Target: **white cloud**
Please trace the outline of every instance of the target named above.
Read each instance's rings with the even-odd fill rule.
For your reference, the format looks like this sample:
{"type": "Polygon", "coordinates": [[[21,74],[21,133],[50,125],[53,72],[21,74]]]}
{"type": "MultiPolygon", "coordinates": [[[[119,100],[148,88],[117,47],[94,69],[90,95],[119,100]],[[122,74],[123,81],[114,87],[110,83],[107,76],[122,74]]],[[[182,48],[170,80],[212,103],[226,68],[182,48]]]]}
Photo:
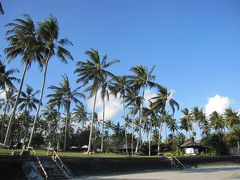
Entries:
{"type": "MultiPolygon", "coordinates": [[[[111,94],[110,94],[108,102],[106,98],[105,109],[105,120],[107,120],[111,119],[119,114],[123,109],[122,102],[121,104],[121,99],[118,97],[116,97],[111,94]]],[[[100,94],[100,91],[98,91],[98,93],[96,101],[96,108],[95,106],[96,111],[98,114],[98,118],[101,119],[102,119],[103,106],[102,101],[100,94]]],[[[87,106],[90,112],[92,111],[94,102],[94,97],[91,98],[87,100],[87,106]]]]}
{"type": "Polygon", "coordinates": [[[232,102],[230,98],[229,97],[219,96],[221,95],[216,95],[213,97],[208,98],[208,102],[205,107],[205,111],[207,116],[211,114],[212,112],[216,111],[220,113],[224,113],[225,109],[226,109],[230,106],[232,102]]]}
{"type": "Polygon", "coordinates": [[[144,96],[145,101],[144,102],[144,106],[148,106],[147,107],[149,106],[149,101],[147,100],[149,100],[157,95],[158,94],[154,93],[151,89],[146,89],[144,96]]]}

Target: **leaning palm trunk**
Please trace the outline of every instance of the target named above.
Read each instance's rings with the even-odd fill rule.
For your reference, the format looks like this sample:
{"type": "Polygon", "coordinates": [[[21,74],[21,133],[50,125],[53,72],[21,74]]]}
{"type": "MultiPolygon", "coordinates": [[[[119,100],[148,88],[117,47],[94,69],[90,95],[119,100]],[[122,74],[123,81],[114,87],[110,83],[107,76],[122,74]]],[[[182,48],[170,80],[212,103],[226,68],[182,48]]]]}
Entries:
{"type": "Polygon", "coordinates": [[[161,137],[162,125],[161,121],[159,125],[159,130],[158,143],[158,156],[160,153],[160,149],[161,137]]]}
{"type": "Polygon", "coordinates": [[[13,120],[15,117],[15,115],[19,99],[21,93],[24,80],[26,72],[28,65],[29,64],[25,63],[24,68],[24,69],[21,80],[20,85],[18,91],[18,92],[14,106],[9,122],[5,138],[4,143],[4,145],[9,145],[9,142],[11,130],[13,122],[13,120]]]}
{"type": "Polygon", "coordinates": [[[92,118],[90,128],[89,140],[87,153],[89,153],[91,151],[91,147],[92,135],[93,128],[94,118],[95,109],[96,103],[97,93],[97,89],[96,92],[94,99],[94,103],[93,107],[92,118]]]}
{"type": "Polygon", "coordinates": [[[139,132],[136,148],[135,153],[138,153],[138,149],[141,148],[141,131],[142,117],[143,106],[144,100],[145,88],[143,85],[143,90],[141,103],[141,107],[139,113],[139,118],[140,120],[139,125],[139,129],[138,134],[139,132]]]}
{"type": "Polygon", "coordinates": [[[125,138],[126,150],[126,154],[128,154],[128,147],[127,134],[127,123],[126,119],[125,106],[124,97],[123,99],[123,105],[124,115],[125,129],[124,128],[125,132],[125,138]]]}
{"type": "Polygon", "coordinates": [[[103,122],[102,127],[102,136],[101,139],[102,137],[101,142],[101,152],[103,152],[104,140],[104,132],[105,126],[104,128],[105,122],[105,99],[103,99],[103,119],[101,120],[103,120],[102,124],[103,122]]]}
{"type": "Polygon", "coordinates": [[[47,68],[48,68],[49,54],[46,62],[46,63],[44,67],[44,76],[42,84],[41,92],[39,101],[37,110],[34,120],[32,129],[28,144],[28,147],[30,147],[32,139],[35,129],[36,123],[38,119],[40,109],[42,104],[42,100],[44,92],[44,89],[46,80],[47,68]]]}

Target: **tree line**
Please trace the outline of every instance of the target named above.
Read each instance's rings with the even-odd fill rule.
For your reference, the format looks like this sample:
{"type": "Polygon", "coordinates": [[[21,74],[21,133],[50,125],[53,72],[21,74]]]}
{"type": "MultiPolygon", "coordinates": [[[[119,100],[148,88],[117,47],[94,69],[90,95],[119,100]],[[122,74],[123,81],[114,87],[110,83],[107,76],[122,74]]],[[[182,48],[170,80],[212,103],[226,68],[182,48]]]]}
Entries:
{"type": "MultiPolygon", "coordinates": [[[[23,18],[16,19],[12,22],[6,25],[8,29],[6,33],[6,37],[8,44],[4,51],[9,62],[16,59],[17,55],[22,58],[23,70],[21,79],[16,78],[16,73],[20,73],[18,69],[7,69],[6,65],[0,60],[0,90],[5,93],[5,97],[0,101],[0,107],[2,111],[1,119],[1,140],[5,145],[9,145],[14,141],[18,141],[22,139],[27,143],[27,147],[31,147],[33,139],[42,139],[42,144],[52,142],[55,146],[63,139],[61,144],[64,151],[71,144],[67,141],[73,140],[75,135],[84,134],[84,137],[88,136],[88,154],[96,147],[96,138],[100,139],[97,146],[103,151],[109,146],[109,142],[113,139],[119,143],[123,140],[126,147],[131,143],[132,150],[134,146],[136,151],[131,153],[138,153],[141,148],[144,141],[148,142],[149,152],[150,156],[152,143],[157,143],[157,150],[160,154],[162,139],[162,130],[164,125],[170,130],[173,137],[177,136],[179,130],[185,130],[189,138],[196,136],[193,126],[194,123],[198,124],[203,137],[207,137],[214,133],[222,133],[233,130],[236,126],[240,124],[239,115],[236,111],[231,108],[226,109],[225,113],[221,114],[215,111],[208,117],[201,108],[197,107],[181,110],[183,115],[178,121],[174,116],[176,111],[180,109],[179,103],[172,96],[174,95],[166,87],[156,82],[156,77],[154,74],[155,65],[151,68],[146,66],[138,65],[131,67],[129,75],[116,75],[109,70],[109,67],[121,61],[115,59],[109,61],[107,55],[101,56],[97,49],[92,49],[85,52],[88,58],[84,61],[77,61],[75,71],[77,79],[78,88],[74,89],[71,87],[69,78],[66,74],[62,75],[62,81],[57,85],[53,85],[49,87],[51,94],[44,95],[45,84],[47,78],[48,66],[54,56],[62,62],[66,63],[73,58],[70,52],[66,47],[74,45],[68,39],[59,37],[59,27],[57,18],[51,16],[44,20],[37,23],[34,22],[29,15],[24,15],[23,18]],[[112,121],[105,118],[105,106],[109,99],[110,94],[121,99],[121,104],[123,108],[123,125],[110,123],[112,121]],[[43,71],[43,78],[41,90],[35,91],[30,85],[26,85],[25,91],[23,91],[24,81],[26,74],[32,63],[37,63],[41,71],[43,71]],[[97,95],[100,94],[103,112],[100,118],[96,111],[97,95]],[[87,98],[94,98],[92,112],[88,113],[84,101],[87,98]],[[155,97],[148,99],[145,98],[146,89],[154,89],[157,93],[155,97]],[[73,128],[74,122],[82,123],[82,128],[73,128]],[[44,109],[42,110],[44,96],[46,96],[47,102],[44,109]],[[110,137],[108,129],[112,129],[113,133],[110,137]],[[15,87],[19,82],[19,88],[15,87]]],[[[82,141],[86,144],[86,138],[82,141]]],[[[129,153],[127,147],[125,153],[129,153]]]]}

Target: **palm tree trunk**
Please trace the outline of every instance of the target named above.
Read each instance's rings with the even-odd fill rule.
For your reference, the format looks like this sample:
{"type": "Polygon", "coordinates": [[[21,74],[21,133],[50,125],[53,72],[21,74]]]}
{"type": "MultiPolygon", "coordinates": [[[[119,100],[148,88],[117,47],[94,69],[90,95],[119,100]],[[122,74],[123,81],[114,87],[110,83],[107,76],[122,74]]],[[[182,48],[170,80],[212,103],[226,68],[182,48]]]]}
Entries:
{"type": "Polygon", "coordinates": [[[21,93],[24,80],[28,65],[26,62],[24,65],[24,69],[21,80],[20,85],[18,91],[18,92],[14,106],[9,122],[6,134],[5,136],[4,145],[9,145],[9,142],[11,130],[13,122],[13,120],[15,117],[15,115],[19,99],[21,93]]]}
{"type": "Polygon", "coordinates": [[[63,151],[66,151],[66,146],[68,134],[70,119],[70,104],[67,108],[67,117],[65,126],[64,137],[64,144],[63,151]]]}
{"type": "Polygon", "coordinates": [[[162,125],[161,121],[159,125],[159,130],[158,143],[158,156],[160,154],[160,150],[161,138],[162,125]]]}
{"type": "Polygon", "coordinates": [[[92,135],[93,128],[94,118],[95,108],[96,104],[97,92],[98,89],[97,89],[95,94],[94,101],[93,109],[92,114],[92,118],[90,128],[89,140],[87,153],[89,153],[91,151],[91,147],[92,135]]]}
{"type": "Polygon", "coordinates": [[[4,131],[5,127],[4,129],[6,117],[7,105],[7,101],[4,108],[3,122],[2,120],[1,131],[1,142],[2,142],[4,135],[4,131]]]}
{"type": "Polygon", "coordinates": [[[126,150],[126,154],[128,154],[128,147],[127,134],[127,127],[126,114],[125,109],[126,111],[125,106],[125,100],[124,102],[125,98],[123,96],[123,110],[124,116],[125,130],[124,128],[125,132],[125,138],[126,150]]]}
{"type": "Polygon", "coordinates": [[[139,130],[138,134],[139,132],[136,148],[135,153],[138,153],[138,149],[141,148],[141,137],[142,139],[141,135],[141,131],[142,117],[143,105],[144,101],[145,87],[144,85],[143,87],[142,98],[141,103],[141,107],[139,113],[139,121],[140,119],[139,126],[139,130]]]}
{"type": "Polygon", "coordinates": [[[44,67],[44,76],[42,84],[41,92],[39,101],[37,110],[34,120],[32,129],[28,145],[28,147],[30,147],[32,139],[35,129],[36,123],[38,119],[40,109],[42,104],[42,100],[44,92],[44,90],[46,79],[47,70],[48,66],[49,56],[48,57],[46,63],[44,67]]]}
{"type": "Polygon", "coordinates": [[[102,124],[103,122],[102,127],[102,136],[101,139],[102,137],[101,142],[101,152],[103,152],[104,140],[104,131],[105,117],[105,99],[103,99],[103,119],[101,120],[103,120],[102,124]]]}
{"type": "Polygon", "coordinates": [[[149,156],[151,156],[151,143],[152,129],[152,123],[150,123],[150,127],[149,138],[149,156]]]}
{"type": "Polygon", "coordinates": [[[134,141],[133,143],[134,139],[134,120],[132,118],[132,131],[131,144],[131,149],[132,153],[131,151],[132,155],[134,154],[133,149],[134,148],[133,145],[134,141]]]}

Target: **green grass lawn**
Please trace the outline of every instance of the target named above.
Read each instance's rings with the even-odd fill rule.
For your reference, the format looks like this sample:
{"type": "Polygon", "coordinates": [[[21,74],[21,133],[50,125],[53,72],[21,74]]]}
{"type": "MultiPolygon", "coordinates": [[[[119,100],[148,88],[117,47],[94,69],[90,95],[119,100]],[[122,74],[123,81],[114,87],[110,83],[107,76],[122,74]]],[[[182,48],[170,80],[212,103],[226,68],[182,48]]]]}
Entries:
{"type": "MultiPolygon", "coordinates": [[[[101,153],[89,154],[85,154],[81,152],[58,152],[56,153],[60,156],[77,157],[120,157],[125,158],[129,157],[129,155],[126,155],[114,153],[101,153]]],[[[11,155],[11,154],[13,150],[7,149],[1,149],[0,147],[0,155],[11,155]]],[[[47,151],[45,150],[35,150],[39,156],[45,156],[47,155],[47,151]]],[[[147,157],[149,156],[132,155],[130,156],[136,158],[143,157],[149,158],[147,157]]],[[[155,156],[150,156],[153,157],[157,157],[155,156]]]]}

